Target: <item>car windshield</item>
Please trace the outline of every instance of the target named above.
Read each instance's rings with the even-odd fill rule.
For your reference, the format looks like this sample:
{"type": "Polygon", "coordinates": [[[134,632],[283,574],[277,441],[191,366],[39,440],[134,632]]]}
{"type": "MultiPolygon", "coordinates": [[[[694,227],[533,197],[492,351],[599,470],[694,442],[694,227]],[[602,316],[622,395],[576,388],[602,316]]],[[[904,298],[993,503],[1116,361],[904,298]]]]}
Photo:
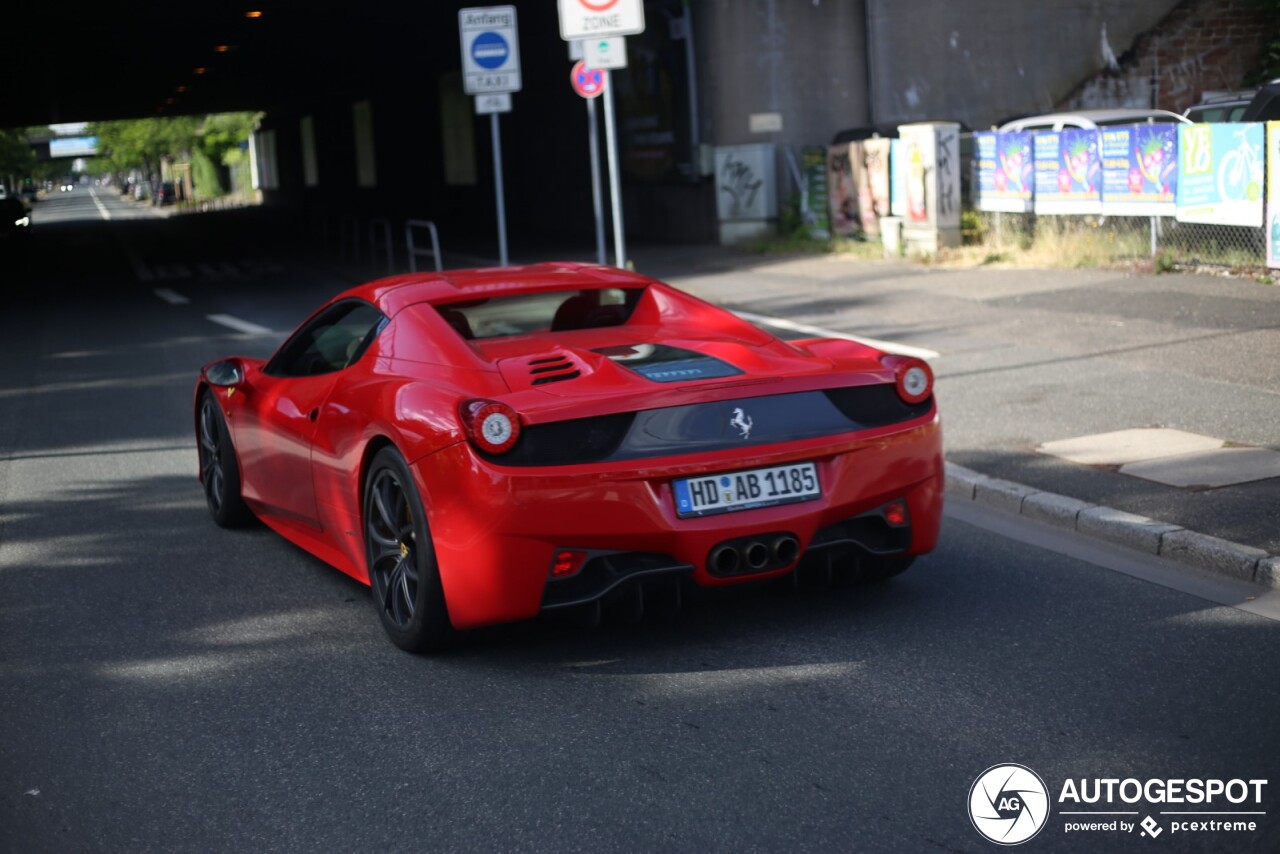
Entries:
{"type": "Polygon", "coordinates": [[[550,331],[566,331],[619,325],[627,321],[644,292],[644,288],[608,288],[601,289],[543,292],[449,303],[434,306],[443,318],[464,338],[484,339],[550,331]]]}

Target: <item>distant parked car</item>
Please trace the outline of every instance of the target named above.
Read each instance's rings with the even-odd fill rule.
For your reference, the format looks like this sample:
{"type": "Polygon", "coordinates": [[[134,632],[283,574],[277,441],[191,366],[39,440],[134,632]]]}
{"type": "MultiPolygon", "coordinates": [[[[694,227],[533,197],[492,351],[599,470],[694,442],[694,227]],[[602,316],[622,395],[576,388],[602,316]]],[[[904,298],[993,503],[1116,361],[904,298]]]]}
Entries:
{"type": "Polygon", "coordinates": [[[1186,117],[1172,111],[1152,109],[1111,108],[1054,113],[1024,117],[1009,121],[999,126],[997,130],[1004,132],[1046,130],[1058,130],[1073,128],[1095,129],[1099,127],[1108,126],[1152,123],[1190,123],[1186,117]]]}
{"type": "Polygon", "coordinates": [[[1190,122],[1201,123],[1236,122],[1242,121],[1243,115],[1256,93],[1254,89],[1232,90],[1201,92],[1201,101],[1185,110],[1183,114],[1190,122]]]}
{"type": "Polygon", "coordinates": [[[132,193],[133,199],[140,201],[147,200],[151,195],[149,184],[144,181],[140,181],[133,185],[132,193]]]}
{"type": "Polygon", "coordinates": [[[29,211],[19,196],[0,195],[0,244],[6,244],[15,243],[28,237],[31,231],[31,217],[29,211]]]}
{"type": "Polygon", "coordinates": [[[1240,121],[1271,121],[1280,120],[1280,77],[1261,86],[1242,114],[1240,121]]]}
{"type": "Polygon", "coordinates": [[[168,204],[173,204],[176,200],[176,190],[173,182],[164,182],[158,186],[152,201],[153,204],[162,206],[168,204]]]}

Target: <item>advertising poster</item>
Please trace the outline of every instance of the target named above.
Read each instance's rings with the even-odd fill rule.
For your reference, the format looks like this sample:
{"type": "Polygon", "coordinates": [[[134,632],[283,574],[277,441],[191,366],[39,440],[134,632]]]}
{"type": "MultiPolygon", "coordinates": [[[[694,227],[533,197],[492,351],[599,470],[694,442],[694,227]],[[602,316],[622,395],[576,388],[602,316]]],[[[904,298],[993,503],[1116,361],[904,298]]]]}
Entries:
{"type": "Polygon", "coordinates": [[[853,180],[857,195],[858,211],[865,235],[872,238],[880,237],[879,217],[889,215],[889,163],[890,139],[873,138],[850,144],[850,155],[853,180]]]}
{"type": "Polygon", "coordinates": [[[829,200],[827,158],[826,148],[809,146],[801,149],[801,169],[805,184],[804,209],[801,213],[806,231],[812,239],[825,240],[832,236],[829,219],[829,200]]]}
{"type": "Polygon", "coordinates": [[[903,145],[901,139],[892,139],[890,143],[890,205],[891,215],[901,217],[905,216],[907,207],[906,202],[905,171],[903,167],[903,145]]]}
{"type": "Polygon", "coordinates": [[[1000,133],[992,132],[974,133],[977,172],[975,179],[975,208],[986,211],[1024,213],[1032,210],[1034,169],[1031,132],[1000,133]]]}
{"type": "Polygon", "coordinates": [[[1264,125],[1260,123],[1216,123],[1179,126],[1176,216],[1179,221],[1251,227],[1263,226],[1263,180],[1264,125]]]}
{"type": "Polygon", "coordinates": [[[1097,214],[1102,212],[1102,186],[1100,136],[1096,129],[1065,129],[1059,132],[1038,132],[1034,133],[1033,148],[1035,167],[1035,194],[1034,209],[1037,214],[1097,214]]]}
{"type": "Polygon", "coordinates": [[[857,191],[852,170],[850,143],[840,143],[829,146],[828,151],[827,169],[829,186],[829,212],[831,229],[834,236],[843,237],[857,236],[861,231],[860,215],[858,205],[857,191]]]}
{"type": "Polygon", "coordinates": [[[1142,124],[1138,125],[1109,127],[1101,129],[1103,205],[1103,214],[1123,216],[1171,216],[1175,214],[1177,177],[1177,127],[1172,124],[1142,124]]]}
{"type": "Polygon", "coordinates": [[[879,217],[890,215],[891,197],[891,145],[897,141],[885,138],[873,138],[862,141],[830,145],[828,157],[828,173],[831,184],[830,209],[833,234],[840,236],[864,236],[876,239],[880,234],[879,217]]]}
{"type": "Polygon", "coordinates": [[[1268,176],[1267,191],[1267,266],[1273,268],[1280,268],[1280,122],[1267,122],[1266,127],[1268,176]]]}

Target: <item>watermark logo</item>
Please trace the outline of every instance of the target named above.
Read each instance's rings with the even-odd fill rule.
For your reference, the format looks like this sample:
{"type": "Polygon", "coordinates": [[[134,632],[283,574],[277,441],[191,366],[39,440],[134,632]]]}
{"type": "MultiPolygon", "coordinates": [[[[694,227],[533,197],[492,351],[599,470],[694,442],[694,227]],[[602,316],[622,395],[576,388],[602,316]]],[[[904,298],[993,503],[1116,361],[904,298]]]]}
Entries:
{"type": "Polygon", "coordinates": [[[1148,814],[1139,825],[1144,829],[1140,835],[1144,837],[1149,836],[1154,839],[1162,833],[1163,829],[1153,817],[1148,814]]]}
{"type": "Polygon", "coordinates": [[[977,778],[971,787],[968,804],[969,814],[975,829],[990,841],[1003,845],[1016,845],[1033,838],[1046,824],[1049,814],[1049,800],[1047,787],[1039,775],[1027,767],[1016,764],[1001,764],[990,768],[977,778]]]}

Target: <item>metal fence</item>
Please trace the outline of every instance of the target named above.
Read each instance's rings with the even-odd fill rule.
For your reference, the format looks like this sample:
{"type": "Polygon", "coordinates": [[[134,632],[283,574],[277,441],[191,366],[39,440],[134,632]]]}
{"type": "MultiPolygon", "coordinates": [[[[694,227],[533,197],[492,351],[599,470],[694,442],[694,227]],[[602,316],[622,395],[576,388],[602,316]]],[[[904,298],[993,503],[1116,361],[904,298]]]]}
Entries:
{"type": "Polygon", "coordinates": [[[1179,222],[1173,217],[1145,217],[1085,215],[1041,215],[985,212],[973,209],[972,192],[976,168],[971,134],[961,135],[962,181],[966,244],[979,244],[995,254],[1012,251],[1043,254],[1046,258],[1060,252],[1068,263],[1087,264],[1130,261],[1149,261],[1166,268],[1199,266],[1248,270],[1266,267],[1266,227],[1245,227],[1179,222]],[[1072,260],[1071,253],[1081,256],[1072,260]]]}
{"type": "Polygon", "coordinates": [[[1077,216],[998,213],[974,211],[967,219],[966,242],[982,245],[994,253],[1009,251],[1058,255],[1082,265],[1120,261],[1150,259],[1163,266],[1202,266],[1247,269],[1266,267],[1265,229],[1180,222],[1170,217],[1077,216]]]}

